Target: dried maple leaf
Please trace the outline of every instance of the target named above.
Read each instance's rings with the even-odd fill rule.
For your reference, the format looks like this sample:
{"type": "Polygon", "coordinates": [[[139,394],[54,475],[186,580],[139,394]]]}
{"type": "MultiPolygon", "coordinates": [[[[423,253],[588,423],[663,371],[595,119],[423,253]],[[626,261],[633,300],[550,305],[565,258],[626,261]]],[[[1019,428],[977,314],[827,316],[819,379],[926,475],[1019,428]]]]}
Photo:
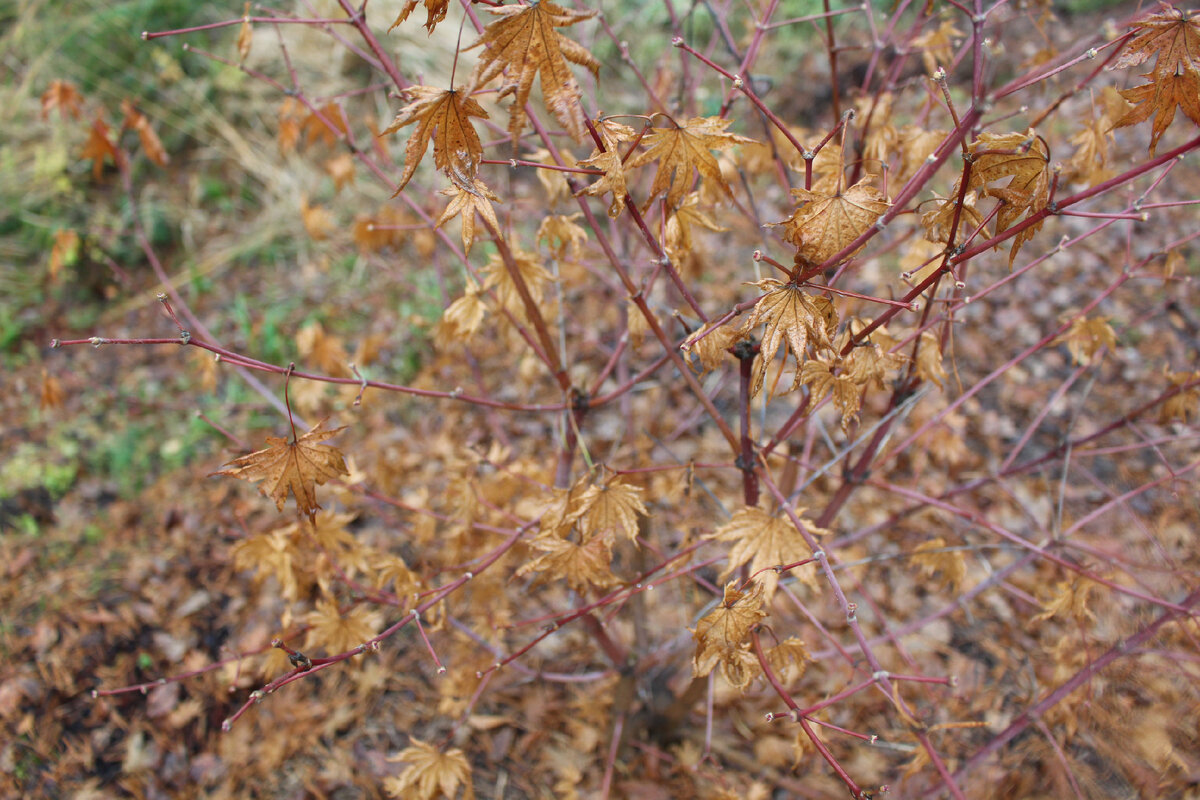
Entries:
{"type": "Polygon", "coordinates": [[[474,794],[470,765],[465,753],[457,747],[442,753],[438,748],[412,736],[409,746],[396,756],[387,758],[391,761],[409,764],[399,776],[385,779],[383,788],[393,797],[408,800],[432,800],[439,795],[450,800],[457,800],[461,788],[461,800],[473,800],[474,794]]]}
{"type": "Polygon", "coordinates": [[[1200,126],[1200,64],[1194,68],[1177,74],[1159,76],[1151,83],[1121,91],[1121,96],[1126,100],[1135,104],[1134,108],[1115,123],[1116,128],[1129,126],[1143,122],[1154,115],[1149,152],[1153,157],[1159,139],[1173,121],[1177,108],[1183,110],[1184,114],[1196,124],[1200,126]]]}
{"type": "Polygon", "coordinates": [[[578,262],[580,258],[582,245],[587,241],[587,230],[574,221],[582,216],[582,211],[569,215],[551,215],[544,218],[540,224],[536,234],[536,239],[547,244],[556,259],[562,260],[568,251],[570,251],[570,260],[578,262]]]}
{"type": "Polygon", "coordinates": [[[864,388],[851,379],[844,371],[836,371],[837,360],[829,363],[816,358],[805,362],[800,369],[797,376],[799,383],[810,387],[811,402],[822,400],[827,394],[832,394],[833,404],[842,415],[841,426],[843,431],[847,431],[851,423],[858,419],[864,388]]]}
{"type": "Polygon", "coordinates": [[[762,387],[767,368],[784,341],[799,365],[806,357],[806,347],[811,342],[815,348],[832,349],[831,336],[836,326],[836,311],[830,301],[823,296],[806,294],[793,282],[784,283],[771,278],[752,284],[768,292],[758,302],[743,327],[743,331],[749,331],[761,322],[767,323],[760,347],[760,354],[755,366],[751,395],[757,395],[762,387]]]}
{"type": "Polygon", "coordinates": [[[598,74],[600,63],[585,48],[558,32],[556,28],[569,26],[593,17],[596,11],[582,12],[565,9],[548,0],[528,4],[506,5],[487,9],[494,15],[503,17],[488,25],[474,47],[482,45],[485,49],[468,82],[472,89],[485,84],[505,72],[509,81],[499,94],[514,94],[514,103],[510,113],[509,129],[515,146],[525,122],[525,110],[535,77],[540,74],[544,105],[576,141],[582,141],[587,134],[579,86],[566,63],[570,61],[598,74]]]}
{"type": "Polygon", "coordinates": [[[334,183],[335,194],[340,192],[345,186],[354,182],[355,176],[355,159],[350,153],[343,153],[325,161],[323,166],[326,173],[330,176],[334,183]]]}
{"type": "Polygon", "coordinates": [[[921,216],[921,224],[925,230],[926,240],[936,243],[949,243],[952,227],[957,242],[962,242],[982,224],[983,218],[976,208],[977,196],[975,192],[966,192],[960,210],[958,210],[957,194],[950,198],[939,198],[935,196],[936,207],[921,216]],[[958,219],[957,228],[953,227],[957,210],[958,219]]]}
{"type": "Polygon", "coordinates": [[[1162,11],[1135,22],[1130,26],[1139,32],[1127,43],[1122,55],[1113,63],[1113,68],[1126,68],[1140,65],[1152,57],[1156,58],[1155,74],[1160,76],[1171,75],[1187,69],[1195,70],[1200,62],[1200,15],[1195,11],[1187,12],[1175,7],[1165,6],[1162,11]]]}
{"type": "MultiPolygon", "coordinates": [[[[519,318],[524,319],[525,309],[520,293],[506,262],[498,252],[493,252],[480,271],[485,277],[483,291],[493,291],[500,305],[519,318]]],[[[546,287],[555,281],[554,275],[543,267],[541,258],[535,254],[524,251],[515,246],[511,247],[511,259],[535,305],[540,305],[544,299],[546,287]]]]}
{"type": "Polygon", "coordinates": [[[302,112],[304,107],[294,98],[288,96],[281,105],[278,112],[279,126],[277,141],[281,153],[286,155],[294,150],[299,140],[304,119],[302,112]]]}
{"type": "Polygon", "coordinates": [[[336,602],[320,598],[315,605],[315,609],[307,614],[305,620],[310,627],[306,636],[305,649],[320,650],[334,654],[347,652],[362,644],[373,637],[378,624],[377,615],[365,607],[357,606],[349,609],[344,613],[340,612],[336,602]]]}
{"type": "Polygon", "coordinates": [[[286,529],[278,529],[244,539],[231,548],[234,569],[239,571],[253,569],[256,574],[256,580],[260,581],[269,576],[274,577],[279,586],[279,593],[286,599],[295,601],[299,595],[300,579],[297,562],[299,554],[295,540],[286,529]]]}
{"type": "Polygon", "coordinates": [[[249,18],[250,10],[250,2],[244,4],[243,20],[236,43],[236,46],[239,57],[239,62],[245,62],[250,53],[253,36],[252,30],[249,18]]]}
{"type": "MultiPolygon", "coordinates": [[[[772,595],[779,579],[779,574],[770,568],[803,560],[811,556],[811,550],[804,538],[786,515],[775,516],[758,507],[748,506],[736,512],[727,523],[706,537],[713,540],[734,542],[728,557],[728,566],[721,576],[722,580],[743,564],[750,563],[750,570],[762,583],[766,596],[772,595]]],[[[797,508],[796,515],[804,524],[809,533],[816,536],[826,535],[830,531],[811,525],[801,517],[805,509],[797,508]]]]}
{"type": "Polygon", "coordinates": [[[631,541],[635,541],[638,534],[638,515],[647,516],[648,512],[640,496],[643,490],[639,487],[623,484],[620,475],[614,475],[602,484],[592,485],[579,497],[577,514],[579,529],[587,536],[609,533],[622,533],[631,541]]]}
{"type": "Polygon", "coordinates": [[[440,347],[446,348],[454,341],[466,342],[475,334],[483,320],[487,307],[481,295],[481,287],[470,277],[464,295],[458,298],[445,309],[437,330],[436,341],[440,347]]]}
{"type": "Polygon", "coordinates": [[[704,248],[695,246],[692,236],[693,228],[699,227],[714,232],[723,232],[729,230],[718,223],[704,210],[700,207],[700,192],[690,193],[668,218],[665,227],[664,248],[669,257],[678,264],[681,272],[686,276],[695,276],[700,272],[703,259],[704,248]]]}
{"type": "Polygon", "coordinates": [[[619,582],[611,570],[612,555],[610,542],[604,536],[591,536],[580,544],[551,534],[536,537],[529,544],[543,554],[523,565],[515,572],[518,577],[533,572],[540,573],[537,583],[562,577],[573,590],[583,592],[589,588],[604,588],[619,582]]]}
{"type": "Polygon", "coordinates": [[[80,248],[80,237],[73,229],[59,229],[55,233],[48,264],[48,271],[52,280],[57,279],[59,273],[63,267],[73,265],[78,261],[80,248]]]}
{"type": "MultiPolygon", "coordinates": [[[[433,33],[438,23],[444,19],[448,11],[449,0],[424,0],[427,17],[424,26],[429,34],[433,33]]],[[[405,4],[392,24],[389,28],[389,32],[406,20],[421,0],[406,0],[405,4]]]]}
{"type": "Polygon", "coordinates": [[[806,671],[807,664],[814,660],[802,640],[796,637],[790,637],[765,651],[765,656],[773,671],[786,683],[793,683],[801,678],[806,671]]]}
{"type": "MultiPolygon", "coordinates": [[[[1159,422],[1164,424],[1174,420],[1179,420],[1186,424],[1190,418],[1196,415],[1197,407],[1200,403],[1200,386],[1194,386],[1180,391],[1166,400],[1160,409],[1159,422]]],[[[1200,380],[1200,372],[1171,372],[1164,368],[1164,374],[1172,387],[1183,386],[1191,382],[1200,380]]]]}
{"type": "Polygon", "coordinates": [[[214,475],[227,475],[252,482],[263,480],[260,491],[274,500],[278,509],[282,509],[289,493],[293,495],[300,511],[312,519],[319,508],[315,495],[315,487],[335,477],[348,474],[341,450],[320,443],[334,436],[345,427],[322,431],[323,420],[293,443],[279,437],[267,437],[267,448],[230,461],[214,475]]]}
{"type": "MultiPolygon", "coordinates": [[[[1050,177],[1048,168],[1049,154],[1045,142],[1031,129],[1024,133],[998,134],[982,133],[969,145],[972,167],[968,189],[975,190],[997,181],[1011,178],[1003,188],[988,188],[985,193],[1000,200],[1002,204],[996,216],[996,232],[1000,234],[1025,216],[1043,209],[1048,201],[1050,177]]],[[[1010,267],[1023,243],[1031,239],[1042,226],[1042,221],[1022,231],[1014,238],[1009,260],[1010,267]]]]}
{"type": "Polygon", "coordinates": [[[69,114],[75,119],[79,119],[82,114],[82,107],[83,97],[72,83],[60,79],[52,80],[50,85],[41,96],[41,119],[46,120],[53,109],[58,108],[61,120],[69,114]]]}
{"type": "Polygon", "coordinates": [[[672,119],[670,127],[654,127],[643,139],[644,149],[628,160],[626,168],[633,169],[658,160],[658,165],[647,202],[665,191],[667,207],[672,210],[679,205],[691,187],[694,171],[699,173],[702,178],[713,181],[727,197],[733,194],[721,173],[718,161],[712,154],[711,150],[725,150],[737,144],[752,143],[753,139],[724,131],[731,121],[715,116],[693,118],[681,127],[672,119]]]}
{"type": "Polygon", "coordinates": [[[460,214],[462,218],[461,236],[464,249],[469,252],[475,238],[475,213],[478,212],[490,226],[491,230],[499,230],[499,222],[490,201],[500,202],[500,198],[496,195],[479,179],[475,179],[469,187],[454,183],[439,193],[450,197],[451,201],[436,222],[435,228],[439,227],[447,221],[460,214]]]}
{"type": "Polygon", "coordinates": [[[84,159],[91,159],[93,163],[93,176],[95,180],[99,181],[102,175],[104,158],[109,158],[116,164],[120,156],[109,137],[109,128],[99,115],[94,120],[80,157],[84,159]]]}
{"type": "Polygon", "coordinates": [[[309,205],[307,197],[302,196],[300,210],[302,223],[310,237],[316,241],[322,241],[328,238],[337,226],[332,214],[326,207],[319,205],[309,205]]]}
{"type": "Polygon", "coordinates": [[[153,162],[160,166],[164,166],[168,163],[169,158],[159,138],[150,125],[149,120],[140,112],[134,108],[128,100],[122,100],[121,105],[122,113],[125,115],[121,130],[135,130],[144,151],[153,162]]]}
{"type": "Polygon", "coordinates": [[[700,368],[696,370],[695,361],[688,359],[693,369],[701,374],[709,372],[719,367],[729,355],[728,348],[746,338],[746,332],[737,330],[729,325],[721,325],[713,329],[711,323],[682,343],[681,349],[690,354],[694,353],[700,363],[700,368]]]}
{"type": "Polygon", "coordinates": [[[926,331],[921,334],[914,366],[915,374],[923,381],[932,381],[941,389],[948,375],[942,363],[941,342],[937,335],[930,331],[926,331]]]}
{"type": "Polygon", "coordinates": [[[707,676],[719,663],[722,667],[722,673],[731,684],[738,688],[744,688],[753,676],[757,661],[749,651],[748,635],[768,613],[762,609],[764,601],[764,584],[754,580],[746,591],[738,589],[736,580],[725,584],[722,602],[713,610],[699,621],[693,633],[697,645],[693,660],[693,672],[696,677],[707,676]]]}
{"type": "Polygon", "coordinates": [[[1034,617],[1032,621],[1041,622],[1060,615],[1066,614],[1077,620],[1090,619],[1094,621],[1097,617],[1088,606],[1091,592],[1098,584],[1077,575],[1074,579],[1059,581],[1056,585],[1054,597],[1044,603],[1042,612],[1034,617]]]}
{"type": "Polygon", "coordinates": [[[916,547],[911,557],[913,563],[921,567],[925,578],[936,579],[938,587],[947,588],[953,593],[957,593],[966,575],[966,566],[963,551],[947,549],[946,541],[941,537],[936,537],[916,547]]]}
{"type": "Polygon", "coordinates": [[[310,113],[300,125],[300,129],[305,135],[306,144],[311,146],[315,142],[319,140],[330,146],[335,145],[339,139],[345,137],[348,131],[348,124],[344,111],[337,103],[331,102],[310,113]]]}
{"type": "Polygon", "coordinates": [[[39,407],[44,410],[61,407],[63,405],[64,393],[60,381],[49,373],[44,367],[41,374],[41,385],[39,403],[39,407]]]}
{"type": "Polygon", "coordinates": [[[833,194],[794,188],[791,193],[801,204],[789,219],[776,224],[784,225],[784,239],[797,247],[797,256],[815,264],[824,263],[872,226],[887,209],[889,204],[883,194],[871,184],[875,176],[868,175],[844,191],[835,190],[833,194]]]}
{"type": "Polygon", "coordinates": [[[1116,347],[1116,335],[1106,317],[1091,318],[1082,317],[1072,320],[1070,327],[1054,343],[1065,343],[1072,358],[1072,363],[1078,365],[1089,365],[1097,352],[1103,347],[1111,351],[1116,347]]]}
{"type": "Polygon", "coordinates": [[[348,366],[350,359],[341,339],[327,334],[320,322],[314,320],[301,328],[294,338],[301,357],[310,363],[315,363],[325,372],[341,377],[348,376],[350,372],[348,366]]]}
{"type": "Polygon", "coordinates": [[[956,28],[950,19],[942,22],[938,29],[927,32],[913,39],[911,49],[922,51],[922,57],[927,73],[932,74],[936,71],[939,65],[949,65],[953,56],[954,40],[963,37],[963,33],[956,28]]]}
{"type": "Polygon", "coordinates": [[[413,223],[413,219],[404,212],[394,207],[385,206],[373,215],[361,215],[356,218],[352,231],[352,237],[362,254],[376,252],[389,247],[398,247],[407,239],[409,231],[405,229],[413,223]]]}
{"type": "Polygon", "coordinates": [[[577,162],[577,166],[585,166],[603,170],[604,176],[581,190],[579,194],[591,196],[599,196],[611,192],[613,197],[608,210],[609,217],[616,218],[624,208],[626,198],[628,194],[625,164],[619,150],[619,144],[633,139],[635,135],[633,128],[604,118],[597,118],[593,125],[600,137],[604,149],[595,148],[589,158],[577,162]]]}
{"type": "Polygon", "coordinates": [[[405,147],[405,168],[394,195],[398,195],[410,181],[432,138],[435,167],[444,172],[457,184],[467,186],[473,183],[483,152],[482,144],[471,121],[471,117],[488,118],[487,112],[462,89],[445,90],[427,86],[412,86],[403,90],[403,97],[409,103],[401,109],[391,124],[381,134],[391,134],[408,125],[417,123],[417,127],[405,147]]]}

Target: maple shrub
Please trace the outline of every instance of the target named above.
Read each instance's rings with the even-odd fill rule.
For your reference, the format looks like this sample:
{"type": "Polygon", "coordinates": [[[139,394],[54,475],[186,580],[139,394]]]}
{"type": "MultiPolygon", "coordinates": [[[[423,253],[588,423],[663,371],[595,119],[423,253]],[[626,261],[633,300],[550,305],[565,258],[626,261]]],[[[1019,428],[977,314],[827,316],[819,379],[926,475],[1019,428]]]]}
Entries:
{"type": "MultiPolygon", "coordinates": [[[[227,434],[231,456],[205,479],[225,500],[212,508],[214,550],[244,581],[223,622],[229,641],[199,648],[151,683],[96,686],[97,714],[139,715],[136,691],[210,680],[206,707],[248,755],[271,730],[313,731],[318,705],[340,735],[390,693],[402,696],[381,757],[344,780],[391,797],[568,797],[1179,796],[1200,775],[1197,450],[1197,173],[1192,152],[1200,147],[1200,15],[1173,6],[1115,9],[1113,18],[1061,19],[1049,2],[816,4],[802,17],[776,2],[590,6],[549,2],[354,4],[340,0],[295,13],[232,8],[227,22],[203,27],[225,50],[194,47],[200,29],[158,31],[278,92],[274,136],[293,163],[315,162],[336,188],[298,203],[315,250],[349,249],[378,280],[437,283],[440,318],[394,316],[363,297],[337,313],[361,318],[356,348],[316,323],[295,330],[296,363],[269,363],[254,345],[226,346],[208,308],[138,232],[170,330],[57,341],[55,346],[176,345],[206,357],[177,363],[252,385],[279,414],[263,449],[253,451],[233,409],[201,408],[227,434]],[[349,53],[340,94],[311,94],[293,60],[298,35],[349,53]],[[386,375],[387,352],[416,350],[411,375],[386,375]],[[375,659],[394,677],[349,690],[375,659]],[[247,622],[248,606],[266,610],[270,624],[247,622]]],[[[119,174],[134,205],[133,143],[96,117],[85,152],[99,184],[119,174]]],[[[152,120],[128,105],[125,120],[151,160],[165,160],[152,120]]],[[[65,82],[46,89],[45,112],[77,110],[80,96],[65,82]]],[[[269,762],[281,773],[295,748],[269,762]]]]}

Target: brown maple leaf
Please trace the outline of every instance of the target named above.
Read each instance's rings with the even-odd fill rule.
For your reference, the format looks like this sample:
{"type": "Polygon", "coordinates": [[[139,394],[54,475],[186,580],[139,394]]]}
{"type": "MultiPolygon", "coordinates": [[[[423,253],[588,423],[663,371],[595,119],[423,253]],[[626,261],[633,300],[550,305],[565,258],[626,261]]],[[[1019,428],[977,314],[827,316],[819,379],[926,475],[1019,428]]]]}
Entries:
{"type": "Polygon", "coordinates": [[[61,120],[69,114],[75,119],[79,119],[82,114],[82,107],[83,97],[72,83],[60,79],[52,80],[50,85],[41,96],[41,119],[46,120],[53,109],[58,108],[61,120]]]}
{"type": "Polygon", "coordinates": [[[1131,24],[1138,32],[1127,44],[1122,54],[1113,64],[1113,68],[1126,68],[1140,65],[1152,57],[1156,57],[1156,65],[1153,74],[1157,77],[1177,74],[1183,70],[1196,70],[1200,62],[1200,16],[1194,11],[1185,13],[1181,9],[1164,5],[1163,11],[1131,24]]]}
{"type": "Polygon", "coordinates": [[[602,484],[592,485],[579,497],[577,514],[579,528],[587,536],[619,532],[632,541],[636,540],[638,532],[637,516],[646,516],[648,512],[640,496],[643,490],[639,487],[624,484],[619,475],[615,475],[602,484]]]}
{"type": "Polygon", "coordinates": [[[1054,343],[1066,343],[1073,365],[1089,365],[1096,354],[1102,348],[1107,348],[1110,352],[1116,348],[1116,333],[1112,328],[1107,317],[1098,317],[1089,319],[1085,316],[1074,319],[1069,328],[1054,343]]]}
{"type": "Polygon", "coordinates": [[[870,183],[875,176],[867,175],[852,187],[829,194],[801,189],[793,189],[792,193],[801,204],[789,219],[782,222],[785,240],[797,247],[797,255],[814,264],[822,264],[839,252],[874,224],[890,205],[883,194],[870,183]]]}
{"type": "Polygon", "coordinates": [[[1173,121],[1177,108],[1183,110],[1184,114],[1196,124],[1200,126],[1200,66],[1177,74],[1158,76],[1153,82],[1119,92],[1123,98],[1136,106],[1117,121],[1113,128],[1125,127],[1143,122],[1154,115],[1149,152],[1153,157],[1160,138],[1173,121]]]}
{"type": "Polygon", "coordinates": [[[579,86],[568,66],[567,61],[584,67],[597,74],[601,63],[583,47],[554,29],[575,24],[595,16],[596,11],[582,12],[565,9],[548,0],[528,4],[506,5],[487,9],[494,15],[503,17],[488,25],[474,47],[482,45],[485,49],[468,82],[472,90],[507,72],[508,80],[500,95],[513,94],[515,102],[510,112],[509,130],[515,147],[525,122],[525,107],[530,95],[534,78],[540,74],[544,105],[576,141],[582,141],[587,134],[579,86]]]}
{"type": "Polygon", "coordinates": [[[725,150],[737,144],[753,143],[754,139],[726,132],[730,120],[715,116],[693,118],[681,127],[673,119],[669,127],[654,127],[643,139],[645,149],[628,160],[625,168],[632,169],[657,160],[658,165],[647,202],[665,191],[668,209],[678,207],[691,187],[694,172],[698,172],[702,178],[713,181],[727,197],[733,194],[721,173],[718,162],[711,150],[725,150]]]}
{"type": "Polygon", "coordinates": [[[331,102],[308,114],[300,125],[300,131],[304,133],[306,144],[311,146],[315,142],[319,140],[328,146],[334,146],[340,138],[344,138],[348,131],[348,122],[342,109],[336,102],[331,102]]]}
{"type": "Polygon", "coordinates": [[[635,135],[634,129],[629,126],[599,117],[594,121],[593,126],[599,135],[604,149],[596,148],[588,158],[577,162],[577,166],[588,166],[604,171],[604,176],[578,192],[590,196],[601,196],[606,193],[612,192],[612,201],[608,210],[609,217],[616,218],[624,208],[627,193],[626,166],[618,148],[619,144],[633,139],[635,135]]]}
{"type": "MultiPolygon", "coordinates": [[[[438,23],[444,19],[448,11],[449,0],[424,0],[427,17],[424,26],[429,34],[433,33],[438,23]]],[[[421,0],[406,0],[405,4],[392,24],[389,28],[389,32],[406,20],[421,0]]]]}
{"type": "MultiPolygon", "coordinates": [[[[1025,216],[1044,209],[1049,197],[1050,174],[1048,169],[1049,152],[1043,139],[1031,129],[1023,133],[1016,132],[1008,134],[982,133],[968,146],[973,165],[967,189],[974,190],[1006,178],[1011,180],[1003,187],[986,189],[985,194],[999,199],[1002,204],[996,216],[996,233],[1002,233],[1025,216]]],[[[1009,259],[1011,266],[1021,246],[1032,238],[1042,226],[1042,221],[1021,231],[1014,239],[1009,259]]]]}
{"type": "Polygon", "coordinates": [[[122,112],[125,116],[122,125],[122,130],[133,130],[137,133],[143,149],[149,158],[159,166],[166,166],[169,160],[168,156],[159,138],[151,126],[148,119],[127,100],[122,100],[121,105],[122,112]]]}
{"type": "Polygon", "coordinates": [[[537,583],[560,578],[565,579],[569,587],[578,592],[583,592],[591,587],[604,588],[619,582],[611,570],[612,555],[610,542],[604,536],[593,536],[579,543],[550,534],[535,537],[529,545],[543,554],[523,565],[514,573],[519,577],[533,572],[540,573],[537,583]]]}
{"type": "MultiPolygon", "coordinates": [[[[758,573],[755,580],[761,581],[766,596],[772,596],[779,579],[779,574],[770,568],[803,560],[811,555],[811,549],[787,515],[773,515],[758,507],[748,506],[736,512],[726,524],[706,537],[713,540],[734,542],[728,557],[728,565],[721,578],[725,578],[742,565],[748,563],[752,574],[758,573]]],[[[819,536],[830,532],[807,523],[801,516],[805,509],[797,507],[796,514],[811,534],[819,536]]],[[[810,575],[802,570],[799,575],[810,575]]]]}
{"type": "Polygon", "coordinates": [[[88,137],[81,154],[81,159],[91,159],[93,163],[93,175],[95,180],[99,181],[102,175],[104,158],[109,158],[116,164],[120,156],[109,136],[109,128],[99,115],[93,121],[88,137]]]}
{"type": "Polygon", "coordinates": [[[723,232],[729,229],[719,224],[706,210],[700,207],[700,192],[690,193],[668,218],[665,227],[664,248],[669,257],[678,264],[682,273],[686,276],[694,276],[698,274],[703,263],[704,248],[695,245],[692,234],[694,228],[701,228],[715,232],[723,232]]]}
{"type": "Polygon", "coordinates": [[[267,448],[227,462],[226,468],[211,474],[226,475],[253,482],[263,480],[260,491],[274,500],[278,509],[282,509],[289,493],[293,495],[299,510],[313,520],[319,507],[315,495],[315,486],[348,473],[342,452],[336,448],[320,443],[334,436],[345,428],[322,430],[324,419],[293,443],[279,437],[267,437],[267,448]]]}
{"type": "Polygon", "coordinates": [[[732,581],[725,585],[722,601],[714,610],[699,620],[693,634],[697,645],[693,660],[693,672],[696,677],[706,676],[720,663],[725,679],[738,688],[744,688],[755,673],[756,658],[749,652],[749,644],[746,640],[750,633],[767,614],[762,608],[764,601],[764,585],[756,580],[744,591],[737,588],[737,581],[732,581]]]}
{"type": "Polygon", "coordinates": [[[473,182],[483,153],[482,144],[469,117],[489,118],[487,112],[461,89],[445,90],[427,86],[413,86],[405,89],[403,95],[408,104],[401,109],[391,124],[381,134],[391,134],[412,123],[419,123],[405,148],[405,169],[393,196],[399,195],[411,178],[433,138],[435,167],[449,175],[456,184],[468,186],[473,182]]]}
{"type": "Polygon", "coordinates": [[[316,602],[314,610],[308,613],[305,620],[309,626],[304,648],[336,654],[350,651],[373,637],[378,626],[378,615],[363,606],[347,609],[344,613],[339,610],[337,603],[330,600],[322,599],[316,602]]]}
{"type": "Polygon", "coordinates": [[[236,43],[236,47],[239,57],[239,63],[244,62],[248,58],[251,48],[253,36],[252,28],[249,20],[250,8],[250,3],[246,2],[244,6],[243,20],[236,43]]]}
{"type": "Polygon", "coordinates": [[[925,578],[935,580],[940,587],[947,588],[956,593],[966,576],[966,564],[962,549],[949,549],[943,537],[936,537],[915,548],[911,556],[913,563],[921,567],[925,578]]]}
{"type": "Polygon", "coordinates": [[[409,764],[399,776],[384,779],[384,788],[391,797],[409,800],[432,800],[439,796],[452,800],[457,800],[461,796],[462,800],[473,800],[475,795],[471,778],[471,767],[466,755],[461,749],[453,748],[445,752],[412,736],[409,746],[396,756],[387,758],[391,761],[409,764]]]}
{"type": "Polygon", "coordinates": [[[784,341],[799,365],[807,357],[806,348],[810,342],[817,348],[832,349],[831,337],[836,327],[837,315],[832,303],[823,296],[806,294],[793,282],[784,283],[771,278],[752,284],[768,292],[758,302],[743,327],[743,331],[749,331],[761,322],[767,323],[760,346],[760,354],[755,366],[751,393],[756,396],[762,387],[767,368],[784,341]]]}
{"type": "MultiPolygon", "coordinates": [[[[1195,386],[1182,389],[1166,400],[1160,409],[1159,423],[1164,424],[1177,420],[1187,424],[1190,418],[1195,417],[1200,404],[1200,387],[1195,386]]],[[[1164,374],[1172,388],[1181,387],[1200,379],[1200,372],[1172,372],[1164,366],[1164,374]]]]}
{"type": "Polygon", "coordinates": [[[453,183],[449,188],[439,191],[452,199],[435,224],[435,229],[461,213],[462,221],[461,233],[464,250],[469,252],[475,238],[475,212],[479,213],[489,225],[491,230],[499,231],[499,222],[490,201],[500,202],[500,198],[496,195],[479,179],[475,179],[469,186],[453,183]]]}

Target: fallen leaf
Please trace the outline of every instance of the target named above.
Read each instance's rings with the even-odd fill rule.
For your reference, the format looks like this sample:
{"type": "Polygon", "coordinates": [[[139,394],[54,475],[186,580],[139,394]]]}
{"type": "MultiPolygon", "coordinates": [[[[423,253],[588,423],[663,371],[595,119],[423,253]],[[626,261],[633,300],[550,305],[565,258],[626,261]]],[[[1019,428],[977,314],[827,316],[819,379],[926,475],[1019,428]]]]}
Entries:
{"type": "Polygon", "coordinates": [[[384,787],[390,796],[407,800],[432,800],[439,795],[450,800],[455,800],[461,796],[462,800],[473,800],[474,794],[470,765],[464,752],[456,747],[442,753],[438,748],[412,736],[409,746],[396,756],[387,758],[391,761],[409,764],[399,776],[385,779],[384,787]]]}

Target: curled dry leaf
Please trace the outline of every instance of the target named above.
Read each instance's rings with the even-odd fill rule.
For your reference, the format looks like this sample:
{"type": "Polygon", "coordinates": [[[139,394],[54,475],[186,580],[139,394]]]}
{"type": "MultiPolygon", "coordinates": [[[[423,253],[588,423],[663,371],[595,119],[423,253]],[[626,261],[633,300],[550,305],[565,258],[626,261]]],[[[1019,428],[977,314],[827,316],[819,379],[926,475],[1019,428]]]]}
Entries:
{"type": "MultiPolygon", "coordinates": [[[[1027,215],[1034,214],[1046,206],[1049,198],[1050,173],[1048,168],[1049,152],[1044,140],[1030,129],[1024,133],[996,134],[984,132],[968,146],[973,165],[967,189],[977,190],[997,181],[1011,179],[1004,187],[987,188],[984,193],[998,199],[1001,203],[996,219],[996,233],[1003,233],[1027,215]]],[[[1009,259],[1010,267],[1023,244],[1031,239],[1041,229],[1043,222],[1039,221],[1014,236],[1009,259]]]]}
{"type": "Polygon", "coordinates": [[[293,495],[299,510],[312,519],[320,507],[315,498],[315,485],[320,485],[337,476],[348,474],[342,452],[336,448],[320,443],[338,434],[344,427],[323,431],[323,420],[293,443],[279,437],[267,437],[267,448],[227,462],[226,468],[211,474],[226,475],[253,482],[263,481],[259,488],[262,493],[274,500],[278,509],[282,509],[289,493],[293,495]]]}
{"type": "Polygon", "coordinates": [[[498,231],[500,226],[491,201],[501,202],[499,198],[480,179],[476,179],[468,186],[461,185],[456,182],[439,193],[450,197],[451,201],[436,222],[435,227],[439,227],[447,221],[461,214],[461,233],[464,250],[469,252],[475,238],[475,213],[479,212],[492,231],[498,231]]]}
{"type": "MultiPolygon", "coordinates": [[[[442,21],[446,16],[450,0],[424,0],[427,17],[424,26],[429,34],[433,33],[438,23],[442,21]]],[[[388,28],[389,32],[406,20],[416,8],[420,0],[407,0],[392,25],[388,28]]]]}
{"type": "Polygon", "coordinates": [[[726,584],[721,603],[698,622],[693,632],[696,645],[693,661],[693,672],[696,677],[706,677],[719,663],[726,679],[737,688],[744,688],[753,676],[757,665],[756,657],[750,652],[748,638],[750,633],[767,614],[763,609],[764,587],[761,582],[753,581],[746,590],[739,589],[735,580],[726,584]]]}

